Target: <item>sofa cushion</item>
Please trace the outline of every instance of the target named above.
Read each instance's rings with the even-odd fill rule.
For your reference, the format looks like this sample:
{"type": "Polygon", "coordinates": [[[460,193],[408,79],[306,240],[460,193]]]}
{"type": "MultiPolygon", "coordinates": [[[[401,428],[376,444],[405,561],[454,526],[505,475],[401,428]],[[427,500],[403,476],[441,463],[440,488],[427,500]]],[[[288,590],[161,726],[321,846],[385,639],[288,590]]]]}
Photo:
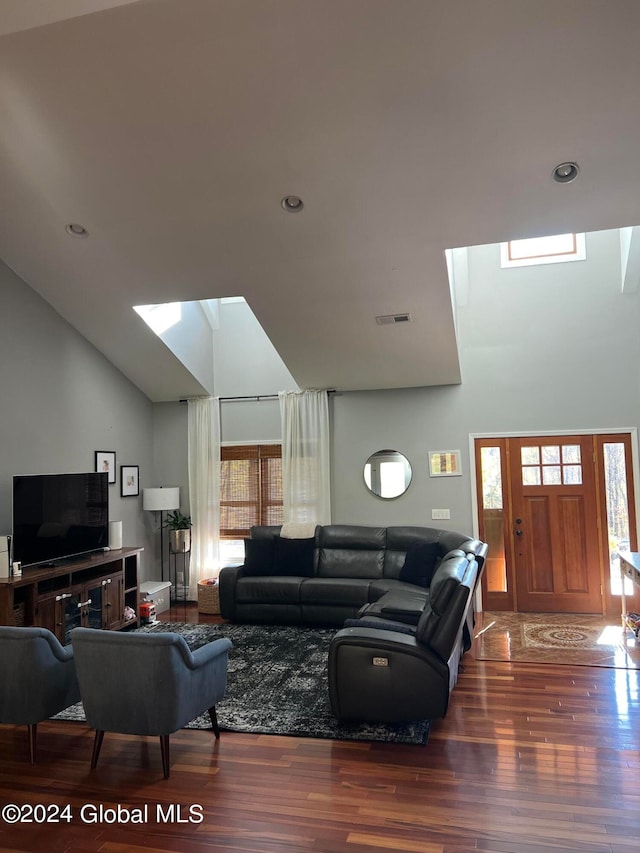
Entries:
{"type": "Polygon", "coordinates": [[[413,625],[417,624],[429,599],[429,590],[415,589],[415,591],[398,590],[388,592],[377,601],[368,605],[366,610],[362,615],[364,619],[375,615],[413,625]]]}
{"type": "Polygon", "coordinates": [[[260,539],[244,539],[245,555],[243,577],[261,576],[273,574],[275,543],[274,537],[260,539]]]}
{"type": "Polygon", "coordinates": [[[289,539],[276,536],[274,542],[274,557],[272,574],[282,576],[312,577],[314,572],[314,556],[315,538],[301,539],[289,539]]]}
{"type": "Polygon", "coordinates": [[[331,578],[316,577],[303,580],[300,591],[300,598],[302,603],[316,603],[348,605],[359,607],[368,601],[369,580],[365,579],[347,578],[331,578]]]}
{"type": "Polygon", "coordinates": [[[399,580],[391,578],[384,578],[372,582],[369,589],[369,600],[374,603],[387,593],[391,591],[400,593],[405,592],[411,595],[417,593],[424,596],[427,592],[422,588],[412,584],[405,583],[399,580]]]}
{"type": "Polygon", "coordinates": [[[300,598],[300,588],[303,578],[282,576],[278,577],[264,577],[243,577],[237,581],[236,590],[236,603],[241,604],[251,603],[270,604],[280,604],[285,603],[299,606],[300,598]]]}
{"type": "Polygon", "coordinates": [[[412,583],[425,588],[429,587],[439,558],[439,547],[437,543],[415,542],[408,547],[404,563],[399,575],[399,580],[405,582],[412,583]]]}
{"type": "Polygon", "coordinates": [[[383,577],[383,569],[386,529],[347,525],[331,525],[318,528],[318,575],[325,577],[373,579],[383,577]]]}

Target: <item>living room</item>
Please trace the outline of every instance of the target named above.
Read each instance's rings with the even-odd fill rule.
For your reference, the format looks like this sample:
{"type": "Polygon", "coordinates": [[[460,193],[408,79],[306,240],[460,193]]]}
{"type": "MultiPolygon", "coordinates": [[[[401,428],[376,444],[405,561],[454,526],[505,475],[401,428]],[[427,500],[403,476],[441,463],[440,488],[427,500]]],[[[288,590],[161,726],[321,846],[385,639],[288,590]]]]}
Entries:
{"type": "MultiPolygon", "coordinates": [[[[206,3],[151,2],[86,4],[95,15],[18,27],[3,34],[6,110],[0,171],[6,191],[0,238],[0,332],[1,376],[0,533],[11,528],[11,481],[13,474],[92,470],[96,450],[116,453],[117,479],[109,494],[112,520],[122,520],[124,545],[142,546],[142,581],[159,578],[158,518],[142,510],[142,490],[148,486],[180,485],[182,509],[188,512],[187,407],[180,399],[205,393],[226,397],[271,397],[283,389],[330,388],[332,520],[346,524],[439,526],[472,534],[477,530],[472,436],[636,430],[640,415],[636,370],[640,355],[635,228],[640,219],[640,171],[636,166],[636,58],[637,4],[619,1],[602,8],[592,3],[578,35],[554,51],[557,35],[542,22],[557,20],[556,3],[433,3],[450,38],[460,18],[467,22],[455,52],[457,119],[430,137],[430,123],[413,126],[417,106],[442,116],[452,96],[440,93],[409,103],[401,121],[398,92],[385,95],[382,72],[362,94],[361,109],[382,99],[380,122],[400,129],[368,162],[361,134],[342,149],[335,125],[327,135],[296,99],[295,119],[319,136],[327,161],[303,138],[287,146],[288,122],[275,146],[285,152],[277,169],[271,155],[252,172],[257,189],[249,194],[248,162],[217,175],[215,191],[206,193],[187,169],[181,126],[213,134],[192,156],[215,159],[215,138],[222,126],[188,110],[188,95],[170,123],[159,123],[150,92],[174,93],[169,71],[153,64],[154,34],[175,47],[170,27],[178,20],[182,36],[234,25],[228,53],[237,56],[245,22],[224,3],[213,4],[224,19],[211,21],[206,3]],[[240,334],[225,334],[208,389],[146,327],[132,306],[244,295],[276,347],[259,362],[240,334]],[[498,243],[503,239],[570,232],[586,233],[586,261],[502,270],[498,243]],[[362,469],[370,454],[389,446],[404,453],[412,465],[412,484],[398,500],[380,501],[365,488],[362,469]],[[430,477],[429,451],[460,450],[461,477],[430,477]],[[116,141],[119,109],[136,115],[156,129],[116,141]],[[123,63],[111,80],[98,74],[86,53],[118,54],[121,35],[123,63]],[[552,168],[569,158],[580,163],[580,175],[566,186],[552,181],[552,168]],[[140,495],[120,495],[120,466],[138,466],[140,495]],[[370,383],[342,383],[338,361],[370,369],[370,383]],[[152,170],[155,132],[181,155],[152,170]],[[485,38],[481,55],[492,71],[475,82],[474,33],[485,38]],[[449,366],[453,339],[455,381],[433,379],[439,356],[449,366]],[[375,316],[410,312],[411,323],[377,326],[375,316]],[[300,193],[305,209],[290,213],[279,202],[288,192],[300,193]],[[111,146],[131,150],[112,173],[106,167],[111,146]],[[605,79],[593,68],[595,55],[605,56],[611,72],[605,79]],[[134,78],[137,101],[127,103],[123,78],[134,78]],[[511,103],[521,97],[528,109],[509,122],[511,103]],[[427,159],[436,163],[416,190],[416,175],[427,159]],[[87,237],[65,234],[66,224],[86,225],[87,237]],[[360,157],[372,172],[345,176],[360,157]],[[217,194],[221,197],[208,223],[198,221],[217,194]],[[233,224],[237,264],[225,248],[233,224]],[[323,186],[332,157],[341,173],[323,186]],[[154,206],[172,211],[161,223],[153,219],[154,206]],[[82,67],[98,93],[83,92],[82,67]],[[321,336],[326,336],[326,365],[317,354],[321,336]],[[390,362],[397,375],[377,387],[390,362]],[[433,522],[436,509],[449,509],[450,518],[433,522]],[[256,225],[269,197],[264,230],[256,225]],[[445,249],[456,249],[448,275],[445,249]],[[495,60],[496,40],[509,45],[495,60]],[[582,95],[589,84],[601,99],[582,95]],[[79,91],[62,91],[75,78],[79,91]],[[404,139],[419,137],[415,151],[404,139]],[[415,334],[429,349],[416,349],[415,334]]],[[[350,68],[351,38],[358,56],[378,52],[398,10],[387,3],[330,9],[345,34],[331,55],[345,75],[350,68]],[[358,23],[365,18],[374,32],[369,48],[358,23]]],[[[281,440],[277,399],[222,400],[222,444],[281,440]]],[[[448,65],[417,4],[408,4],[383,71],[388,73],[408,38],[408,77],[418,76],[426,38],[437,68],[448,65]],[[411,40],[412,16],[422,25],[411,40]]],[[[247,5],[271,40],[283,20],[282,51],[301,22],[291,3],[263,12],[247,5]]],[[[260,86],[249,103],[259,116],[252,126],[241,109],[236,130],[240,138],[267,135],[280,112],[261,108],[260,86]]],[[[313,42],[313,29],[329,14],[316,3],[301,3],[313,12],[287,69],[294,90],[296,69],[313,42]]],[[[185,761],[201,779],[212,767],[197,764],[196,751],[208,749],[202,733],[177,739],[185,761]]],[[[264,739],[235,741],[237,753],[255,751],[266,765],[279,750],[264,739]]],[[[286,745],[290,767],[302,753],[326,760],[327,744],[286,745]]],[[[224,77],[224,39],[212,51],[216,72],[209,96],[224,77]]],[[[232,302],[221,310],[232,330],[249,308],[232,302]]],[[[362,134],[373,131],[351,101],[340,104],[340,116],[360,115],[362,134]]],[[[470,681],[462,684],[459,708],[474,709],[470,681]]],[[[390,762],[425,771],[402,750],[390,762]]],[[[456,743],[466,738],[460,709],[442,732],[460,723],[456,743]]],[[[488,667],[477,678],[496,685],[500,668],[488,667]]],[[[320,850],[345,849],[337,838],[325,838],[320,850]]],[[[373,762],[355,774],[363,791],[373,762]]],[[[339,27],[323,27],[323,50],[339,27]]],[[[336,745],[341,760],[359,751],[336,745]]],[[[571,2],[569,11],[582,20],[581,4],[571,2]]],[[[626,682],[632,706],[638,690],[626,682]]]]}

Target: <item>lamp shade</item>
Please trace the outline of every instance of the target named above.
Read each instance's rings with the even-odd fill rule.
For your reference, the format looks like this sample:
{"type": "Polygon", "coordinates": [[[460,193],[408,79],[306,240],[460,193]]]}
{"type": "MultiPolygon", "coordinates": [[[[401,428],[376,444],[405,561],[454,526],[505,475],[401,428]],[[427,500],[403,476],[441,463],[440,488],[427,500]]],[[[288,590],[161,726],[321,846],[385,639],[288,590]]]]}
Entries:
{"type": "Polygon", "coordinates": [[[143,489],[143,509],[151,511],[162,511],[179,509],[180,505],[180,491],[179,487],[161,487],[157,488],[147,488],[143,489]]]}

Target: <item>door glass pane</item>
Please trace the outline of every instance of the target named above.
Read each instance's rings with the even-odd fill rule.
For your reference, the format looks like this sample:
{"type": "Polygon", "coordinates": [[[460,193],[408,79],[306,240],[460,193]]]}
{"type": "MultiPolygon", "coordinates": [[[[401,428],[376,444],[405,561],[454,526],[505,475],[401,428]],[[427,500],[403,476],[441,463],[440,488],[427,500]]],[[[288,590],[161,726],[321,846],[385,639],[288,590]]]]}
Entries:
{"type": "Polygon", "coordinates": [[[521,447],[521,461],[522,465],[536,465],[540,463],[539,446],[521,447]]]}
{"type": "Polygon", "coordinates": [[[66,645],[71,642],[70,634],[73,629],[81,626],[82,611],[80,605],[82,599],[80,593],[74,593],[64,600],[63,606],[64,618],[64,641],[66,645]]]}
{"type": "Polygon", "coordinates": [[[483,507],[486,509],[502,509],[503,505],[502,488],[502,479],[500,449],[499,447],[481,447],[482,492],[483,507]]]}
{"type": "Polygon", "coordinates": [[[562,462],[566,464],[575,463],[581,463],[580,445],[562,445],[562,462]]]}
{"type": "Polygon", "coordinates": [[[542,456],[542,464],[556,464],[560,463],[560,446],[544,446],[541,448],[542,456]]]}
{"type": "Polygon", "coordinates": [[[88,603],[86,606],[87,618],[86,626],[92,628],[102,628],[102,588],[98,586],[90,588],[87,599],[88,603]]]}
{"type": "MultiPolygon", "coordinates": [[[[630,540],[627,493],[626,466],[624,445],[621,441],[603,444],[605,488],[610,564],[610,573],[611,593],[619,596],[621,592],[621,584],[618,551],[629,550],[630,540]]],[[[625,593],[631,595],[633,590],[631,581],[625,578],[625,593]]]]}
{"type": "Polygon", "coordinates": [[[578,485],[582,483],[582,465],[567,465],[563,467],[563,480],[565,484],[572,485],[578,485]]]}
{"type": "Polygon", "coordinates": [[[489,547],[485,568],[485,574],[488,592],[506,592],[507,588],[504,536],[503,503],[501,459],[500,447],[481,447],[480,452],[481,475],[482,485],[482,512],[484,537],[489,547]]]}
{"type": "Polygon", "coordinates": [[[526,486],[535,486],[541,484],[541,480],[540,467],[522,467],[522,483],[526,486]]]}
{"type": "Polygon", "coordinates": [[[543,467],[542,471],[543,473],[543,485],[561,485],[561,469],[559,465],[553,466],[548,465],[543,467]]]}

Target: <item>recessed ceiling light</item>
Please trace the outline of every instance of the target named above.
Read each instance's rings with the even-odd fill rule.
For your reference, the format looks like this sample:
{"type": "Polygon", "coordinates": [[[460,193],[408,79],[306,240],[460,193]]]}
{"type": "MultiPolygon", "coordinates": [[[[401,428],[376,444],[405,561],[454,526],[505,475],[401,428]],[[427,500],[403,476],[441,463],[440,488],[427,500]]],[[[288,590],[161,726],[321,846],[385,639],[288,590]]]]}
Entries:
{"type": "Polygon", "coordinates": [[[281,204],[284,210],[288,212],[295,213],[299,212],[303,209],[304,205],[302,199],[297,196],[293,195],[286,195],[282,200],[281,204]]]}
{"type": "Polygon", "coordinates": [[[65,230],[68,234],[74,237],[84,238],[89,236],[89,232],[81,225],[77,223],[71,223],[66,226],[65,230]]]}
{"type": "Polygon", "coordinates": [[[570,183],[576,179],[580,170],[577,163],[568,161],[560,164],[553,169],[552,176],[553,180],[559,183],[570,183]]]}

